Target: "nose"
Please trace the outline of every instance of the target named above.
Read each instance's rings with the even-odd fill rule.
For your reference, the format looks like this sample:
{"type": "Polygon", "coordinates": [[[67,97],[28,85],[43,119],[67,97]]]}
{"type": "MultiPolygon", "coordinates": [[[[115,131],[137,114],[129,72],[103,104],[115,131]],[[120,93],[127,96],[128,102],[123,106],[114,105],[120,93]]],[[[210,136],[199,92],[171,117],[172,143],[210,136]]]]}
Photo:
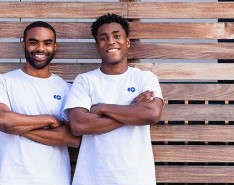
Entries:
{"type": "Polygon", "coordinates": [[[116,42],[114,38],[115,37],[109,37],[108,42],[108,44],[115,44],[116,42]]]}
{"type": "Polygon", "coordinates": [[[37,50],[40,51],[44,51],[45,50],[44,45],[44,44],[39,42],[37,46],[37,50]]]}

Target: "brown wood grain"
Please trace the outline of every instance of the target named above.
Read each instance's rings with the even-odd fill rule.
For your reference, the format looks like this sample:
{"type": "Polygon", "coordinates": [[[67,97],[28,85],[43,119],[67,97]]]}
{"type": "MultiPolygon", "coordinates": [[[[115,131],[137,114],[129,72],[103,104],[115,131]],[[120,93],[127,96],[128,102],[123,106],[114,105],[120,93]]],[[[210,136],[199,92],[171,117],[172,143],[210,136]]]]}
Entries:
{"type": "Polygon", "coordinates": [[[164,107],[162,116],[161,120],[172,121],[234,121],[234,114],[230,113],[234,111],[234,107],[233,105],[211,104],[206,104],[208,105],[202,104],[166,104],[164,107]]]}
{"type": "MultiPolygon", "coordinates": [[[[232,63],[172,63],[132,63],[128,66],[133,66],[138,68],[142,70],[146,70],[151,71],[158,76],[160,80],[234,80],[234,64],[232,63]]],[[[75,77],[79,74],[92,70],[100,66],[100,63],[55,63],[51,62],[51,70],[63,78],[68,81],[73,81],[75,77]]],[[[20,68],[23,64],[15,63],[5,63],[1,62],[0,65],[0,73],[4,73],[14,69],[20,68]]],[[[178,91],[172,87],[167,87],[166,94],[166,100],[168,91],[172,91],[171,93],[178,91]]],[[[225,89],[219,89],[220,93],[226,90],[227,92],[228,84],[225,89]]],[[[218,91],[216,96],[214,92],[210,94],[214,97],[217,96],[218,98],[219,94],[218,91]]],[[[188,100],[187,97],[192,97],[192,94],[185,96],[184,100],[188,100]]],[[[203,95],[200,99],[205,99],[207,95],[203,95]]],[[[196,92],[196,89],[190,89],[190,91],[196,92]]],[[[202,94],[202,87],[204,93],[204,87],[200,86],[202,94]]],[[[215,89],[217,90],[214,85],[210,90],[215,89]]],[[[232,92],[232,89],[228,89],[228,93],[232,92]]],[[[181,95],[176,95],[177,100],[181,95]]],[[[229,99],[223,99],[226,100],[231,100],[232,95],[229,99]]],[[[182,87],[184,88],[190,88],[189,87],[182,87]]],[[[185,90],[181,89],[180,92],[185,90]]],[[[190,100],[195,99],[196,95],[195,97],[190,100]]],[[[194,86],[195,88],[199,86],[194,86]]],[[[173,97],[170,98],[173,99],[173,97]]]]}
{"type": "Polygon", "coordinates": [[[234,84],[186,84],[166,83],[161,83],[161,85],[163,96],[165,100],[206,100],[225,101],[223,100],[229,101],[233,101],[234,99],[234,84]]]}
{"type": "Polygon", "coordinates": [[[153,147],[154,157],[156,162],[209,162],[218,162],[222,163],[229,162],[234,162],[234,146],[222,145],[154,145],[153,147]]]}
{"type": "Polygon", "coordinates": [[[98,3],[88,2],[25,2],[1,2],[0,7],[0,17],[5,18],[35,18],[39,17],[44,18],[96,18],[108,12],[112,12],[121,15],[125,17],[134,19],[139,18],[233,18],[234,14],[234,7],[233,3],[215,2],[168,2],[153,3],[147,2],[118,2],[114,3],[102,2],[98,3]],[[32,11],[27,11],[30,9],[32,11]]]}
{"type": "Polygon", "coordinates": [[[202,142],[233,142],[234,140],[234,126],[232,125],[203,125],[205,124],[197,125],[175,125],[171,124],[173,125],[160,125],[152,126],[151,129],[151,133],[152,141],[176,141],[187,142],[185,141],[202,142]]]}
{"type": "Polygon", "coordinates": [[[234,167],[232,166],[164,166],[158,165],[160,166],[156,166],[156,174],[157,182],[160,183],[233,183],[234,181],[234,167]]]}
{"type": "MultiPolygon", "coordinates": [[[[216,23],[211,23],[207,22],[203,23],[190,22],[180,23],[174,23],[172,22],[166,23],[148,22],[150,23],[142,22],[129,22],[130,26],[130,38],[133,39],[234,39],[234,23],[226,23],[222,22],[216,23]]],[[[49,22],[55,29],[57,33],[57,38],[62,39],[93,39],[93,37],[90,30],[91,22],[49,22]]],[[[23,29],[31,22],[16,22],[14,21],[10,22],[6,22],[2,21],[4,22],[0,22],[0,38],[21,38],[23,35],[23,29]]]]}
{"type": "Polygon", "coordinates": [[[232,23],[227,23],[221,22],[217,23],[203,22],[205,23],[189,22],[179,22],[181,23],[171,22],[164,23],[156,22],[131,22],[130,24],[131,32],[130,34],[130,38],[137,39],[233,39],[234,37],[234,24],[232,23]]]}
{"type": "Polygon", "coordinates": [[[127,13],[127,3],[115,2],[110,3],[106,2],[99,3],[87,2],[0,2],[0,17],[3,18],[65,18],[63,19],[70,18],[82,18],[80,19],[89,18],[96,18],[100,16],[109,12],[115,13],[126,17],[127,13]]]}
{"type": "Polygon", "coordinates": [[[128,18],[183,18],[233,18],[234,14],[234,4],[231,2],[141,2],[143,3],[135,2],[130,2],[128,8],[128,18]]]}
{"type": "MultiPolygon", "coordinates": [[[[133,42],[129,51],[128,59],[234,59],[234,53],[232,49],[234,45],[233,43],[200,43],[202,44],[194,43],[183,43],[179,44],[171,43],[137,43],[133,42]]],[[[58,45],[59,47],[56,53],[55,58],[59,58],[64,59],[64,58],[71,59],[99,59],[100,57],[96,50],[94,42],[59,42],[58,45]]],[[[23,53],[20,42],[0,42],[0,58],[23,58],[23,53]]]]}

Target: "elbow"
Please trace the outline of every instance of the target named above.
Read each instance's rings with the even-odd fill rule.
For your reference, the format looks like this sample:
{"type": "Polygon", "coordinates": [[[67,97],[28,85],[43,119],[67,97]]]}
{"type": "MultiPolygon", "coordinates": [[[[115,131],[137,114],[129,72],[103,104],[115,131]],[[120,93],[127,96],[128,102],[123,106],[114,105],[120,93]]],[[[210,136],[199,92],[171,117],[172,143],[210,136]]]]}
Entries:
{"type": "Polygon", "coordinates": [[[81,136],[79,137],[75,137],[71,142],[69,147],[76,148],[78,148],[80,146],[81,140],[81,136]]]}
{"type": "Polygon", "coordinates": [[[70,121],[70,127],[71,131],[74,136],[80,136],[86,134],[86,130],[84,124],[83,124],[80,122],[70,121]]]}
{"type": "Polygon", "coordinates": [[[160,123],[162,112],[163,111],[157,110],[153,111],[150,111],[148,117],[147,115],[148,119],[147,121],[148,121],[150,125],[154,125],[158,123],[159,121],[160,123]]]}

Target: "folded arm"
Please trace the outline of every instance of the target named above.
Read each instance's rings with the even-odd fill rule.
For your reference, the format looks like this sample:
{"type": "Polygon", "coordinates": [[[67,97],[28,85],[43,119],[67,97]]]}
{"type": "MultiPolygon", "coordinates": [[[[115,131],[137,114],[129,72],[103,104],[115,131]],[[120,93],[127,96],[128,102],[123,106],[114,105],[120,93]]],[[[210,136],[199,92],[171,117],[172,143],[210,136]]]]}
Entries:
{"type": "Polygon", "coordinates": [[[55,146],[65,146],[77,148],[80,144],[81,138],[80,136],[74,136],[71,132],[69,127],[67,126],[62,126],[60,127],[49,129],[39,129],[27,132],[27,133],[23,135],[23,136],[36,142],[38,142],[46,145],[55,146]]]}
{"type": "Polygon", "coordinates": [[[120,122],[125,124],[138,126],[141,125],[150,125],[155,124],[160,121],[161,114],[162,112],[163,102],[160,98],[155,98],[151,101],[143,102],[138,102],[133,104],[127,105],[104,104],[100,104],[96,105],[91,108],[91,112],[96,114],[101,115],[107,116],[120,122]]]}
{"type": "Polygon", "coordinates": [[[120,123],[120,122],[108,117],[91,113],[86,109],[82,108],[73,108],[68,110],[70,123],[71,130],[73,134],[77,136],[87,134],[85,135],[98,134],[105,133],[111,131],[120,127],[123,126],[123,123],[120,123]]]}
{"type": "Polygon", "coordinates": [[[55,128],[61,125],[62,123],[59,119],[54,116],[50,115],[27,115],[15,113],[10,111],[8,107],[4,104],[0,104],[0,131],[10,134],[21,135],[26,133],[32,130],[38,129],[44,127],[48,127],[55,128]]]}
{"type": "MultiPolygon", "coordinates": [[[[92,106],[90,113],[87,109],[81,108],[73,108],[68,110],[71,128],[71,130],[74,135],[95,134],[99,134],[109,132],[118,128],[124,125],[125,125],[123,120],[123,122],[107,115],[102,114],[98,113],[98,107],[100,106],[92,106]]],[[[152,101],[154,95],[152,91],[147,91],[142,93],[135,98],[134,99],[131,104],[135,107],[135,103],[136,104],[140,102],[148,102],[152,101]]],[[[114,108],[113,111],[115,111],[114,108]]]]}

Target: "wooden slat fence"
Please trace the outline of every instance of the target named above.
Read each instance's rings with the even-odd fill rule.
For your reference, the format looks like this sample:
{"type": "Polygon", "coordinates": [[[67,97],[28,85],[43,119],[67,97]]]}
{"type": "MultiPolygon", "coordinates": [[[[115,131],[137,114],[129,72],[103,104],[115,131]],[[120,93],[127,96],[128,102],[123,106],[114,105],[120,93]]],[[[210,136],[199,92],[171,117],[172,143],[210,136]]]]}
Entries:
{"type": "MultiPolygon", "coordinates": [[[[131,0],[121,0],[121,2],[58,2],[8,1],[0,2],[0,62],[0,74],[23,66],[24,56],[20,42],[24,28],[29,23],[29,19],[47,19],[57,29],[59,48],[55,57],[63,62],[54,62],[51,66],[52,71],[72,83],[76,75],[97,68],[100,64],[100,58],[96,50],[90,31],[91,22],[86,19],[94,19],[108,12],[115,13],[123,16],[129,21],[131,28],[130,38],[132,42],[128,58],[131,66],[137,67],[143,70],[149,70],[157,74],[161,82],[165,103],[162,120],[158,125],[151,127],[152,144],[154,153],[157,179],[157,184],[173,184],[177,183],[184,184],[194,183],[209,184],[216,183],[225,184],[234,183],[234,63],[229,59],[234,59],[234,44],[230,42],[221,43],[219,39],[230,41],[234,38],[234,23],[213,21],[213,19],[234,19],[234,2],[183,2],[143,2],[131,0]],[[227,63],[218,63],[216,59],[227,59],[227,63]],[[18,62],[5,62],[4,59],[14,59],[18,62]],[[88,59],[98,59],[94,64],[88,59]],[[77,62],[70,63],[68,59],[73,59],[77,62]],[[144,59],[151,59],[152,62],[144,62],[144,59]],[[178,59],[170,62],[164,59],[178,59]],[[166,42],[161,42],[160,39],[166,39],[166,42]],[[192,19],[198,19],[198,21],[189,21],[192,19]],[[208,60],[214,59],[215,63],[208,60]],[[80,62],[83,58],[86,62],[80,62]],[[142,20],[151,19],[147,22],[142,20]],[[173,18],[174,21],[167,21],[173,18]]],[[[70,149],[72,165],[74,170],[77,154],[77,149],[70,149]]]]}

